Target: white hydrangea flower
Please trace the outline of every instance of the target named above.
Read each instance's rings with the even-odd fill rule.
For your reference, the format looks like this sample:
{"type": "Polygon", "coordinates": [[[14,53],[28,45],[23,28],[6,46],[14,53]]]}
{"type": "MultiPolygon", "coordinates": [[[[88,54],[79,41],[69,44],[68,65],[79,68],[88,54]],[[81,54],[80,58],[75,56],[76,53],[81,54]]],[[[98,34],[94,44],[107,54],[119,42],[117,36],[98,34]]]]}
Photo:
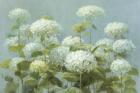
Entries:
{"type": "Polygon", "coordinates": [[[7,39],[5,44],[8,46],[17,46],[18,44],[18,37],[16,35],[15,37],[11,37],[7,39]]]}
{"type": "Polygon", "coordinates": [[[126,24],[119,22],[111,22],[113,23],[109,23],[105,28],[105,33],[109,36],[115,38],[119,38],[117,37],[121,38],[127,31],[128,33],[128,26],[126,24]]]}
{"type": "Polygon", "coordinates": [[[39,43],[35,43],[31,42],[31,43],[26,44],[24,48],[23,49],[24,55],[27,57],[31,57],[32,53],[36,51],[40,51],[43,52],[44,51],[44,47],[40,44],[39,43]]]}
{"type": "Polygon", "coordinates": [[[114,42],[110,39],[106,38],[103,39],[96,42],[96,46],[102,46],[103,45],[107,46],[112,47],[113,43],[114,42]]]}
{"type": "Polygon", "coordinates": [[[38,20],[33,23],[32,24],[30,28],[30,31],[34,34],[40,35],[44,35],[47,34],[48,35],[53,34],[60,30],[60,26],[56,21],[44,19],[39,19],[41,20],[38,20]]]}
{"type": "Polygon", "coordinates": [[[30,18],[30,14],[27,10],[19,8],[15,8],[17,9],[14,9],[10,11],[8,16],[9,16],[10,19],[17,20],[21,22],[25,22],[30,18]]]}
{"type": "Polygon", "coordinates": [[[26,42],[27,40],[28,42],[31,37],[31,33],[29,27],[30,29],[30,25],[26,24],[28,25],[21,25],[19,29],[20,31],[20,39],[25,42],[26,42]]]}
{"type": "Polygon", "coordinates": [[[107,51],[109,52],[107,52],[103,49],[105,48],[99,48],[101,47],[97,48],[95,52],[94,53],[95,57],[99,58],[107,62],[112,62],[114,59],[114,53],[112,52],[107,51]]]}
{"type": "Polygon", "coordinates": [[[94,55],[87,51],[79,50],[78,51],[72,52],[69,53],[66,58],[65,67],[69,70],[77,72],[81,72],[79,73],[84,72],[89,72],[94,69],[97,65],[97,62],[94,56],[94,55]]]}
{"type": "Polygon", "coordinates": [[[131,70],[131,65],[128,63],[129,62],[124,59],[117,59],[113,61],[110,67],[111,71],[115,74],[119,76],[122,75],[124,75],[131,70]]]}
{"type": "Polygon", "coordinates": [[[104,10],[100,7],[93,5],[89,5],[87,6],[81,7],[77,12],[76,14],[80,17],[91,18],[95,18],[95,17],[104,15],[104,10]]]}
{"type": "Polygon", "coordinates": [[[37,72],[41,73],[46,71],[47,69],[47,65],[44,61],[36,60],[34,61],[30,64],[30,66],[29,70],[32,72],[37,72]]]}
{"type": "Polygon", "coordinates": [[[119,39],[121,40],[117,40],[113,45],[113,50],[117,53],[121,54],[122,53],[127,54],[131,52],[135,47],[135,46],[131,40],[123,39],[119,39]]]}
{"type": "Polygon", "coordinates": [[[50,56],[51,62],[56,64],[63,65],[65,61],[66,57],[70,50],[70,48],[69,47],[61,46],[56,48],[55,47],[52,51],[51,49],[50,56]]]}
{"type": "Polygon", "coordinates": [[[69,47],[74,46],[77,44],[83,43],[83,40],[80,39],[80,37],[74,36],[69,36],[63,39],[65,40],[62,41],[62,45],[67,46],[71,46],[69,47]]]}
{"type": "Polygon", "coordinates": [[[24,58],[20,57],[14,57],[16,58],[12,58],[9,64],[9,68],[14,71],[18,70],[17,69],[17,67],[18,63],[19,63],[25,60],[24,58]]]}

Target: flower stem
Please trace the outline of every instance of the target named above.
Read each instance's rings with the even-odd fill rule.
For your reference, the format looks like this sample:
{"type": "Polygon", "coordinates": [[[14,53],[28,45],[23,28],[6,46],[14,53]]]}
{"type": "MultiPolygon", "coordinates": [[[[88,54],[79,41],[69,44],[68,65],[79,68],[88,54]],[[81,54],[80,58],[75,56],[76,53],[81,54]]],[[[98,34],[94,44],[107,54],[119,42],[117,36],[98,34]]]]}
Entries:
{"type": "Polygon", "coordinates": [[[90,30],[89,42],[91,45],[92,41],[92,32],[90,30]]]}
{"type": "Polygon", "coordinates": [[[122,87],[121,88],[121,92],[119,93],[123,93],[123,82],[122,78],[122,74],[121,72],[120,80],[122,87]]]}
{"type": "Polygon", "coordinates": [[[80,89],[82,89],[82,74],[80,72],[80,89]]]}

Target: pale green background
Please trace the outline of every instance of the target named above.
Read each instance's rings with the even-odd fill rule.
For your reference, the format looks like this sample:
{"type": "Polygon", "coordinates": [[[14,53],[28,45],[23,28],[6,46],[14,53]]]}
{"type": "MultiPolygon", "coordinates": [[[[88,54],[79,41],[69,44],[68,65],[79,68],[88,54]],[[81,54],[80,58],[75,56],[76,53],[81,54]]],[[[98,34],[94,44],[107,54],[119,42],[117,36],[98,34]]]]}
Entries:
{"type": "MultiPolygon", "coordinates": [[[[30,23],[34,21],[39,18],[43,15],[48,15],[46,14],[53,16],[63,27],[62,31],[64,32],[64,35],[69,35],[71,32],[71,25],[79,20],[75,13],[79,7],[80,7],[84,5],[91,5],[93,4],[98,5],[102,7],[106,10],[106,15],[102,18],[98,19],[95,21],[97,25],[99,32],[95,32],[94,37],[94,41],[106,35],[103,34],[103,29],[108,22],[117,21],[119,21],[127,23],[129,26],[130,31],[129,36],[129,38],[131,38],[135,44],[137,48],[134,53],[133,53],[131,58],[129,58],[131,63],[132,64],[136,66],[138,69],[140,66],[140,61],[139,63],[140,57],[140,52],[139,54],[140,48],[140,41],[139,43],[140,37],[140,31],[139,33],[140,25],[140,0],[0,0],[0,46],[0,60],[9,57],[8,51],[7,50],[4,45],[5,35],[9,31],[10,27],[10,23],[11,23],[7,16],[8,15],[8,11],[12,9],[17,7],[22,8],[29,10],[32,16],[30,23]]],[[[0,80],[0,93],[3,93],[3,88],[5,83],[3,79],[1,77],[0,80]]],[[[138,93],[140,93],[140,87],[138,90],[138,88],[140,85],[140,79],[137,78],[137,85],[138,93]]],[[[2,70],[0,68],[0,73],[2,73],[7,74],[2,70]]]]}

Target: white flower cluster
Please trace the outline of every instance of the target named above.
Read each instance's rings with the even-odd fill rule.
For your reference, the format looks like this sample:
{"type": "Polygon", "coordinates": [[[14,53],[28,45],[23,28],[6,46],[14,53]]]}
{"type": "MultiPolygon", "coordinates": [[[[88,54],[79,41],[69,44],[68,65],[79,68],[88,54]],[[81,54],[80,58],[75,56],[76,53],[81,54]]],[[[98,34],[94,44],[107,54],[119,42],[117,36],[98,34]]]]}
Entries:
{"type": "Polygon", "coordinates": [[[65,40],[62,41],[62,45],[67,46],[71,46],[69,47],[74,46],[76,46],[74,45],[79,44],[83,42],[80,38],[81,37],[74,36],[76,37],[72,36],[69,36],[63,39],[65,40]]]}
{"type": "Polygon", "coordinates": [[[82,7],[77,11],[77,15],[80,17],[91,18],[95,18],[95,17],[104,15],[104,10],[100,7],[93,5],[90,5],[82,7]]]}
{"type": "Polygon", "coordinates": [[[128,28],[126,24],[119,22],[113,22],[111,23],[110,23],[106,26],[105,31],[105,33],[109,36],[113,38],[119,38],[117,37],[121,38],[127,31],[128,33],[128,28]]]}
{"type": "Polygon", "coordinates": [[[17,67],[18,63],[19,63],[25,60],[24,58],[20,57],[14,57],[16,58],[12,58],[9,64],[9,68],[12,70],[16,71],[17,69],[17,67]]]}
{"type": "Polygon", "coordinates": [[[30,68],[29,68],[31,72],[37,72],[41,73],[46,71],[47,69],[47,65],[44,61],[36,60],[34,61],[30,64],[30,68]]]}
{"type": "Polygon", "coordinates": [[[127,71],[128,73],[131,69],[131,66],[126,60],[122,59],[117,59],[113,61],[110,67],[111,71],[115,74],[119,76],[127,74],[127,71]]]}
{"type": "Polygon", "coordinates": [[[103,39],[96,42],[96,46],[103,46],[112,47],[113,43],[114,42],[110,39],[106,38],[103,39]]]}
{"type": "Polygon", "coordinates": [[[81,50],[77,50],[79,51],[71,52],[69,53],[66,58],[65,67],[69,70],[82,73],[83,72],[89,72],[94,69],[97,65],[97,62],[94,56],[94,55],[89,52],[81,50]]]}
{"type": "Polygon", "coordinates": [[[60,65],[64,65],[64,64],[66,57],[68,54],[70,50],[70,48],[68,47],[61,46],[56,48],[55,47],[52,51],[51,49],[50,56],[50,58],[52,63],[60,65]]]}
{"type": "Polygon", "coordinates": [[[33,42],[26,44],[24,48],[23,49],[24,55],[27,57],[31,57],[32,53],[38,51],[43,52],[44,48],[41,44],[37,43],[31,43],[33,42]]]}
{"type": "Polygon", "coordinates": [[[27,10],[18,8],[15,9],[9,12],[9,15],[8,15],[10,19],[16,20],[21,22],[25,22],[30,18],[30,14],[27,10]]]}
{"type": "Polygon", "coordinates": [[[17,46],[18,44],[18,37],[16,35],[15,37],[11,37],[6,40],[6,45],[9,46],[17,46]]]}
{"type": "Polygon", "coordinates": [[[60,26],[56,21],[44,19],[40,19],[40,20],[35,21],[37,22],[32,23],[31,28],[30,26],[30,31],[34,34],[40,35],[44,35],[47,34],[48,35],[53,34],[60,30],[60,26]]]}
{"type": "Polygon", "coordinates": [[[97,48],[95,52],[94,51],[94,55],[98,58],[100,58],[100,59],[105,61],[108,62],[112,62],[114,59],[114,53],[112,52],[107,52],[103,49],[105,48],[99,48],[101,47],[97,48]]]}
{"type": "Polygon", "coordinates": [[[132,52],[132,51],[135,47],[135,46],[132,42],[132,41],[125,39],[119,39],[121,40],[117,40],[113,45],[113,49],[116,53],[123,54],[127,54],[131,52],[132,52]]]}

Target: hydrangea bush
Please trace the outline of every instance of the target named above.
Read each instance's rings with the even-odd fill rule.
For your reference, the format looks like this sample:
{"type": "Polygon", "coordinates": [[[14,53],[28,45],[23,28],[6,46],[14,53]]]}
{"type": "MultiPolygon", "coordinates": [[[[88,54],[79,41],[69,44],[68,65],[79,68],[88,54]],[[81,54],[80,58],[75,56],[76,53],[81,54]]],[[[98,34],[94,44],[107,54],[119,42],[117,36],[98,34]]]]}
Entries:
{"type": "Polygon", "coordinates": [[[132,41],[127,39],[128,27],[125,23],[119,22],[112,22],[107,25],[104,30],[106,37],[98,41],[94,42],[92,35],[97,28],[95,25],[94,20],[99,17],[104,16],[105,12],[103,8],[93,5],[88,5],[81,8],[76,12],[77,16],[81,18],[81,21],[73,25],[73,30],[75,35],[66,36],[63,40],[59,40],[58,35],[60,35],[61,28],[60,24],[50,17],[48,16],[41,17],[41,18],[31,24],[27,23],[30,17],[30,14],[27,10],[18,8],[13,10],[9,12],[9,18],[13,20],[13,24],[11,30],[8,35],[6,42],[7,47],[11,53],[14,53],[15,57],[10,59],[7,59],[0,63],[0,67],[7,69],[12,72],[15,76],[5,75],[4,78],[6,80],[5,93],[137,93],[136,88],[135,90],[136,84],[134,77],[138,75],[138,69],[131,65],[127,57],[129,56],[135,48],[135,46],[132,41]],[[89,38],[88,44],[83,38],[86,34],[83,32],[88,32],[89,38]]]}

